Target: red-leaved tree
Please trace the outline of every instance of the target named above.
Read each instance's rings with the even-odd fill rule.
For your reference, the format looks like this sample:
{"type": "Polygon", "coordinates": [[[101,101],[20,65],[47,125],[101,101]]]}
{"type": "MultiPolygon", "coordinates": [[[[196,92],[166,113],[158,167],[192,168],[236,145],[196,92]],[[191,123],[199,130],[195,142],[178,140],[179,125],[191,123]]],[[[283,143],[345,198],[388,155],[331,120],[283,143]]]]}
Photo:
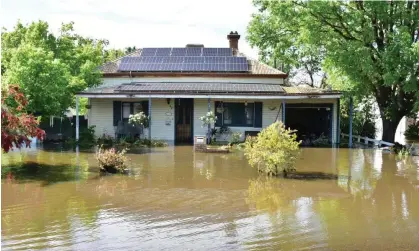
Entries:
{"type": "Polygon", "coordinates": [[[16,85],[9,85],[8,90],[3,90],[1,97],[1,146],[4,151],[7,152],[15,147],[20,148],[24,145],[30,148],[30,137],[35,137],[42,141],[45,136],[45,132],[38,127],[39,123],[33,115],[27,114],[25,108],[28,103],[26,98],[16,85]]]}

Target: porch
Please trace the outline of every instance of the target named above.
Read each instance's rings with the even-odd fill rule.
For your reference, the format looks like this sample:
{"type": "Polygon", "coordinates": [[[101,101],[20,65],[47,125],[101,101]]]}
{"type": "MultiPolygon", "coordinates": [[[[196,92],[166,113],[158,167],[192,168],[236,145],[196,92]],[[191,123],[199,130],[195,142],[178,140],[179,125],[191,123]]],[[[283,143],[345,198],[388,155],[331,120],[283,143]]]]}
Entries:
{"type": "MultiPolygon", "coordinates": [[[[95,125],[97,138],[106,135],[113,137],[132,137],[139,136],[143,138],[163,140],[171,144],[193,144],[193,136],[208,136],[208,127],[202,127],[202,123],[199,118],[212,110],[218,118],[214,126],[218,128],[225,126],[229,128],[232,133],[237,132],[241,133],[243,141],[246,134],[256,133],[278,120],[287,123],[286,119],[287,105],[292,106],[296,104],[307,104],[326,103],[330,105],[331,123],[328,135],[333,143],[337,143],[337,117],[338,103],[336,98],[311,99],[305,98],[265,96],[206,96],[188,95],[149,97],[135,95],[129,98],[125,97],[89,97],[88,126],[95,125]],[[143,110],[150,119],[148,128],[133,127],[127,123],[129,115],[143,110]]],[[[228,142],[228,137],[217,138],[228,142]]],[[[75,136],[79,137],[77,129],[75,136]]]]}

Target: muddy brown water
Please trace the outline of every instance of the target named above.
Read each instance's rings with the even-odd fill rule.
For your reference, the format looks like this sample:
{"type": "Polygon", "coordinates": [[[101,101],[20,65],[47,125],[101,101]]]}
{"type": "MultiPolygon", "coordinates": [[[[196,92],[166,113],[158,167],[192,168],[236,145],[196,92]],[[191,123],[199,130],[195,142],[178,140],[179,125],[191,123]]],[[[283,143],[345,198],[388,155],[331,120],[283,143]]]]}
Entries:
{"type": "Polygon", "coordinates": [[[249,166],[241,153],[223,154],[194,153],[191,146],[156,149],[140,154],[129,154],[131,175],[99,176],[93,153],[56,152],[36,149],[8,153],[2,155],[1,243],[3,250],[419,250],[419,158],[400,160],[393,155],[377,150],[353,149],[302,149],[302,155],[297,164],[297,170],[308,172],[320,172],[339,175],[339,180],[305,180],[267,179],[259,176],[257,172],[249,166]]]}

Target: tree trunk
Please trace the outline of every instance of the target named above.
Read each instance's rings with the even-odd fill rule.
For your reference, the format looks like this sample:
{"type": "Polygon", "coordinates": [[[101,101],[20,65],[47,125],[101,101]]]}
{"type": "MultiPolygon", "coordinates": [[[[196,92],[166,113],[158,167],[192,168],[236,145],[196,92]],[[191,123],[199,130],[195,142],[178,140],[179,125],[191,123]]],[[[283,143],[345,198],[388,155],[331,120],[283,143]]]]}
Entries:
{"type": "Polygon", "coordinates": [[[395,142],[395,135],[397,127],[400,121],[400,119],[396,120],[382,119],[383,131],[382,140],[387,142],[391,142],[391,143],[395,142]]]}

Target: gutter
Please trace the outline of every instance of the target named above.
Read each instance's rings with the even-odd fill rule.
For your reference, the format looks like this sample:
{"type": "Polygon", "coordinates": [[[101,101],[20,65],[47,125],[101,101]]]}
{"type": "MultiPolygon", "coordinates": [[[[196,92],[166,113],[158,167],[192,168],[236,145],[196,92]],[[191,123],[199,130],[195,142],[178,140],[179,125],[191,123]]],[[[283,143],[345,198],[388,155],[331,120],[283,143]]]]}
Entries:
{"type": "Polygon", "coordinates": [[[200,73],[192,72],[117,72],[113,73],[102,73],[103,77],[113,78],[120,77],[130,77],[128,78],[137,77],[210,77],[214,78],[223,77],[258,78],[282,78],[284,79],[288,77],[288,74],[262,74],[240,73],[216,73],[210,72],[206,73],[198,72],[200,73]]]}
{"type": "Polygon", "coordinates": [[[95,98],[203,98],[211,98],[226,99],[224,98],[233,99],[294,99],[323,99],[327,98],[332,99],[340,98],[342,96],[341,94],[317,95],[300,95],[302,94],[294,95],[251,95],[245,94],[231,95],[209,94],[200,94],[196,95],[186,94],[115,94],[111,93],[107,94],[102,93],[98,94],[88,93],[80,93],[75,95],[78,97],[95,98]]]}

